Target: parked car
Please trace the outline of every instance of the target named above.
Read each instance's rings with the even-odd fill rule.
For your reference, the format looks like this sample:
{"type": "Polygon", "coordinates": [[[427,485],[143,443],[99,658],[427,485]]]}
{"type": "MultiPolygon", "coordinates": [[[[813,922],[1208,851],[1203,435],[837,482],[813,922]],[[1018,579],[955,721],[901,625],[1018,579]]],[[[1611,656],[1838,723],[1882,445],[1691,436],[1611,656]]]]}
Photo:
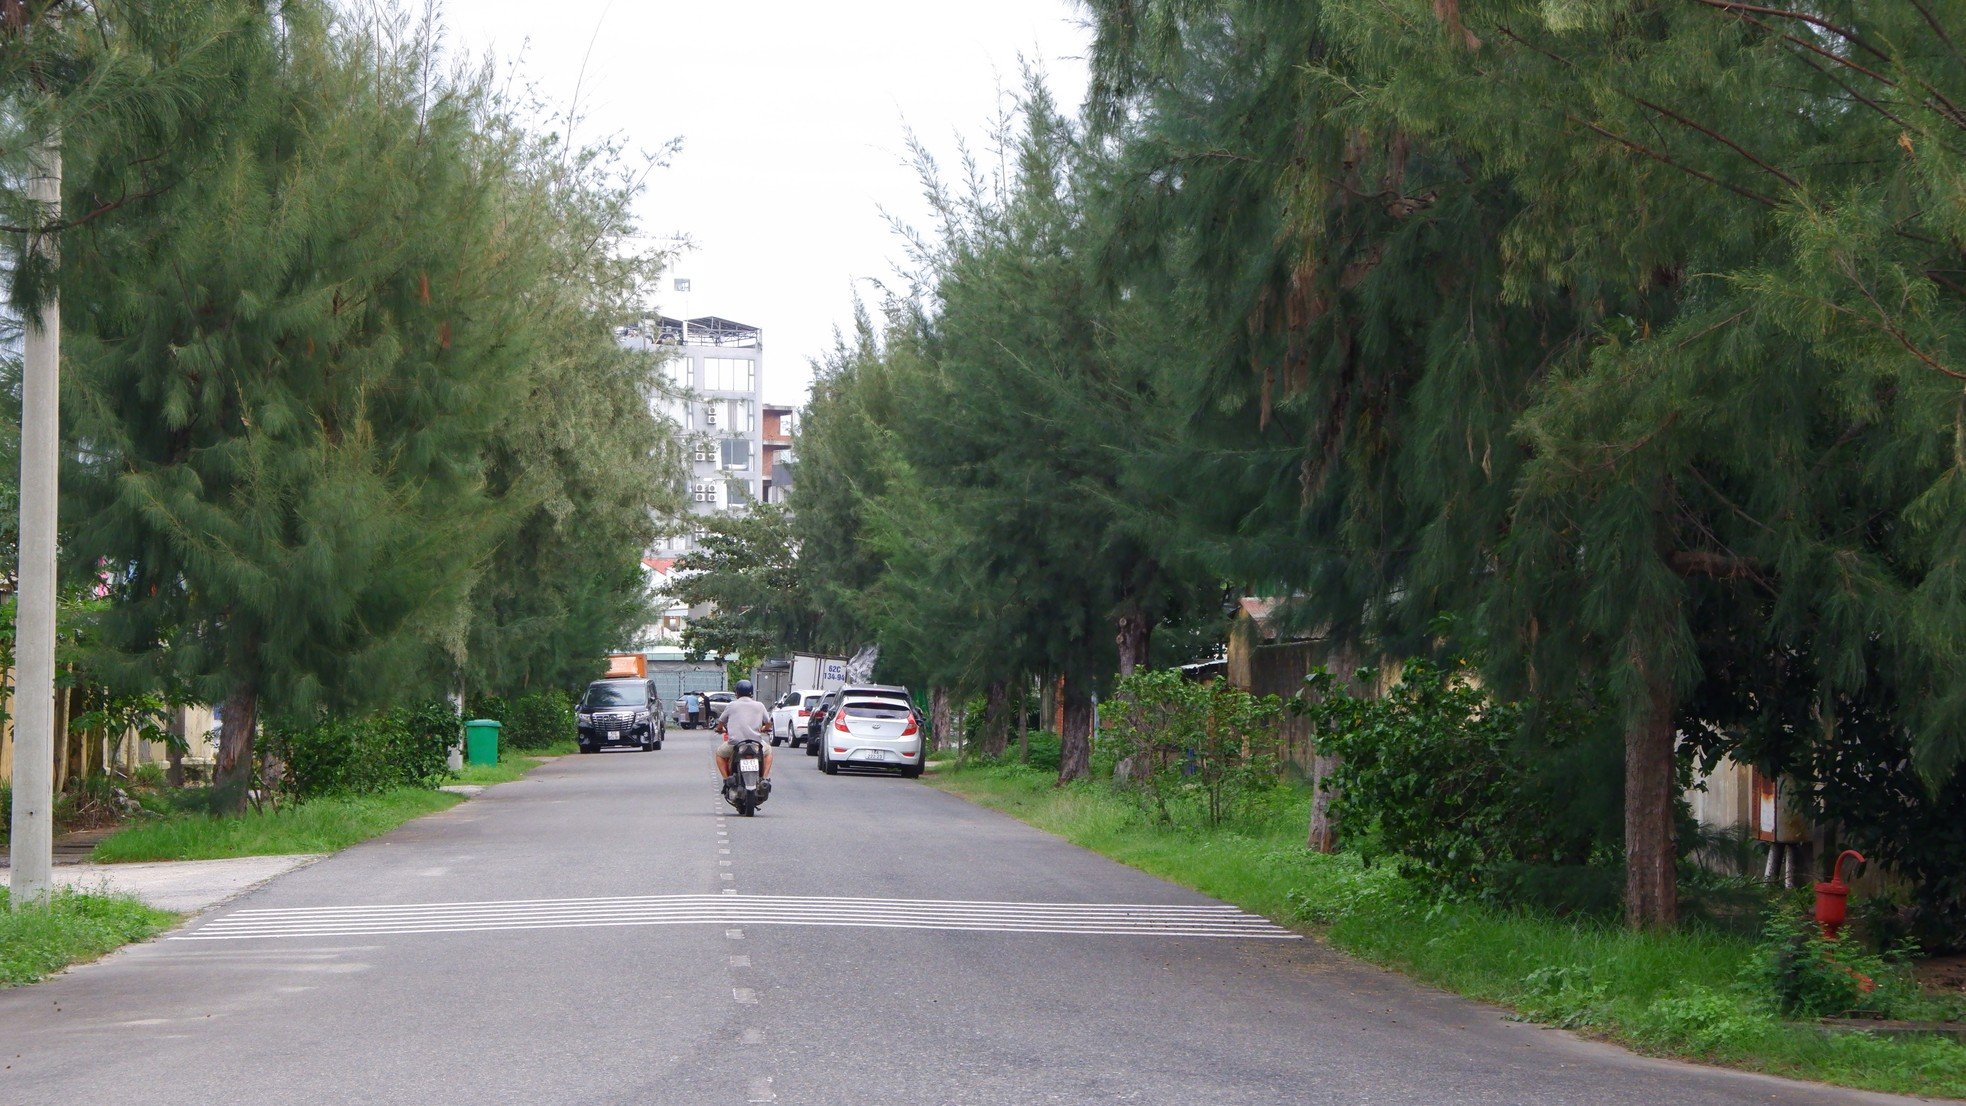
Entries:
{"type": "Polygon", "coordinates": [[[825,692],[816,707],[812,708],[805,732],[805,748],[808,756],[818,757],[820,743],[819,736],[831,720],[831,715],[837,699],[837,692],[825,692]]]}
{"type": "Polygon", "coordinates": [[[805,742],[812,711],[817,708],[825,694],[823,689],[796,689],[789,691],[774,704],[771,714],[772,728],[770,742],[775,747],[783,742],[795,747],[805,742]]]}
{"type": "Polygon", "coordinates": [[[666,721],[661,714],[659,698],[652,683],[643,678],[602,679],[589,684],[576,707],[577,740],[580,753],[593,753],[607,746],[634,746],[646,752],[660,749],[666,736],[666,721]]]}
{"type": "MultiPolygon", "coordinates": [[[[704,699],[707,714],[704,724],[706,728],[713,725],[724,709],[735,698],[734,693],[727,691],[700,691],[696,693],[704,699]]],[[[681,729],[697,728],[688,714],[686,694],[672,701],[670,708],[672,721],[681,729]]]]}
{"type": "Polygon", "coordinates": [[[887,685],[844,686],[838,694],[838,704],[820,734],[819,769],[832,776],[842,767],[898,769],[905,777],[916,778],[922,774],[925,754],[924,727],[905,688],[887,685]]]}

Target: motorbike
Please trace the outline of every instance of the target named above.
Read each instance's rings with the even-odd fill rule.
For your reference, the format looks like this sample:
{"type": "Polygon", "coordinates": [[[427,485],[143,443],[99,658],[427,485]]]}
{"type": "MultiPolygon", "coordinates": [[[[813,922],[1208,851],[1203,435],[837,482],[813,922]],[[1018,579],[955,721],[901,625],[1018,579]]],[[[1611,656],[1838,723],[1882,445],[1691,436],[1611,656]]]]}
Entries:
{"type": "Polygon", "coordinates": [[[731,760],[732,768],[724,783],[723,796],[743,816],[750,817],[769,796],[771,788],[770,780],[763,775],[764,747],[757,738],[743,738],[733,743],[731,760]]]}

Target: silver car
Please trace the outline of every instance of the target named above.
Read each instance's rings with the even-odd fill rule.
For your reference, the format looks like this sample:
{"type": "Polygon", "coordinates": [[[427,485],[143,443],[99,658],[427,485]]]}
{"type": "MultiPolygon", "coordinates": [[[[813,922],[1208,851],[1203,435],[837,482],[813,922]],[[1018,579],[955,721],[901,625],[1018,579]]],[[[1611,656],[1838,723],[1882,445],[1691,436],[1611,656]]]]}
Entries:
{"type": "Polygon", "coordinates": [[[819,768],[828,774],[837,774],[840,767],[897,769],[909,779],[922,775],[925,750],[923,727],[905,688],[882,685],[863,685],[841,688],[838,706],[820,734],[819,768]]]}

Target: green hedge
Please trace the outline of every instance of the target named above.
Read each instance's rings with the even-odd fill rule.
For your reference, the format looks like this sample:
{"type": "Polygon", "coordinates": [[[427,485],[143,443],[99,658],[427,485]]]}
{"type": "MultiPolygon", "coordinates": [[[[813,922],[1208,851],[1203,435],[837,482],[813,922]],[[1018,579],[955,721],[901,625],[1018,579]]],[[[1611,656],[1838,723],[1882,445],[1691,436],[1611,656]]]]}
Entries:
{"type": "Polygon", "coordinates": [[[283,763],[282,784],[288,792],[303,799],[328,794],[370,794],[405,786],[434,788],[446,779],[448,752],[460,735],[461,720],[448,703],[435,702],[412,708],[401,708],[366,716],[345,719],[322,715],[300,722],[282,721],[267,726],[265,752],[283,763]]]}
{"type": "Polygon", "coordinates": [[[474,698],[470,704],[470,717],[495,720],[501,723],[500,743],[502,748],[522,751],[540,749],[576,739],[574,697],[562,691],[553,690],[531,693],[511,698],[488,696],[474,698]]]}

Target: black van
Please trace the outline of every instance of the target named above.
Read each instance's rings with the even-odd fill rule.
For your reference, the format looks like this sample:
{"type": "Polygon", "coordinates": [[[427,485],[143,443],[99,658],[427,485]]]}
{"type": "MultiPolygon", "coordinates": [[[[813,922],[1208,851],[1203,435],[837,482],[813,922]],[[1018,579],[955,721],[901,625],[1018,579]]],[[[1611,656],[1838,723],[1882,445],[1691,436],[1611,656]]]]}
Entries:
{"type": "Polygon", "coordinates": [[[593,753],[606,746],[632,746],[646,752],[661,749],[666,733],[666,724],[653,683],[639,678],[598,680],[589,684],[576,709],[578,747],[581,754],[593,753]]]}

